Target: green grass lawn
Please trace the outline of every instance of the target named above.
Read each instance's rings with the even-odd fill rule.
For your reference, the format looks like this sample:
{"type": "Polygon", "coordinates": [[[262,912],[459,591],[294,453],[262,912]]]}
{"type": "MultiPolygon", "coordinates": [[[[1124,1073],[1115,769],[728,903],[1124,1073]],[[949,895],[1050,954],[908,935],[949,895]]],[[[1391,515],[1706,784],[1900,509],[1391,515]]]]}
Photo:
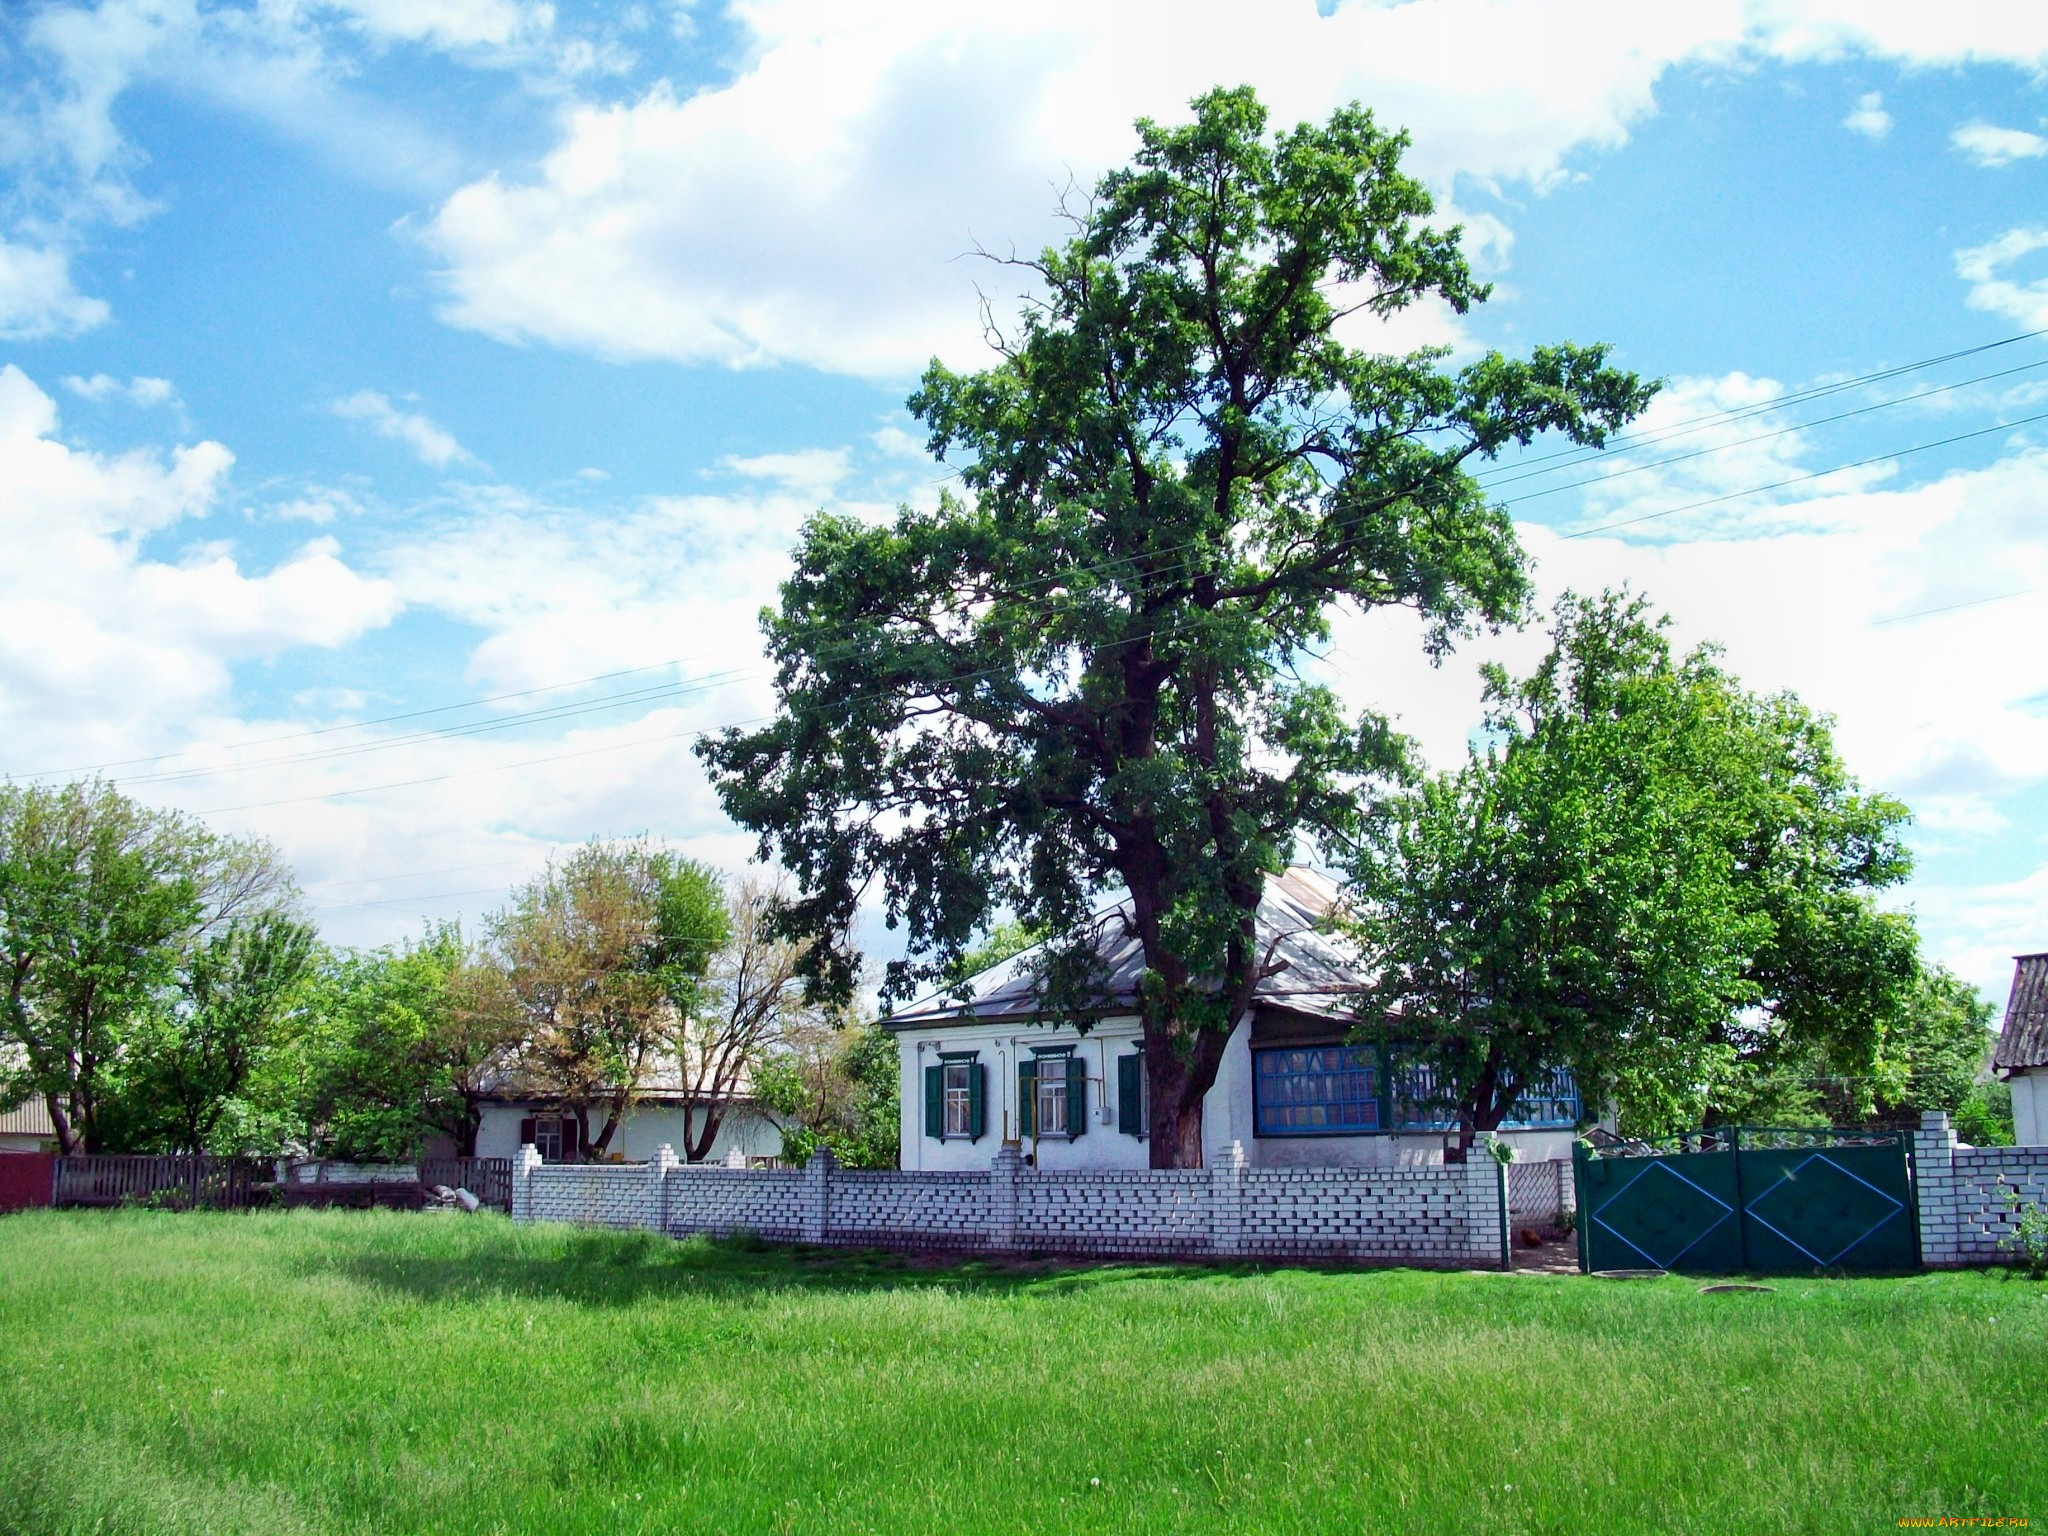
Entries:
{"type": "Polygon", "coordinates": [[[510,1225],[501,1218],[346,1212],[237,1215],[37,1212],[0,1221],[0,1533],[423,1533],[1276,1531],[1837,1533],[1896,1529],[1900,1515],[2048,1515],[2048,1288],[2001,1274],[1772,1283],[1772,1293],[1702,1294],[1696,1281],[1615,1282],[1567,1276],[1164,1268],[921,1267],[885,1256],[803,1253],[510,1225]]]}

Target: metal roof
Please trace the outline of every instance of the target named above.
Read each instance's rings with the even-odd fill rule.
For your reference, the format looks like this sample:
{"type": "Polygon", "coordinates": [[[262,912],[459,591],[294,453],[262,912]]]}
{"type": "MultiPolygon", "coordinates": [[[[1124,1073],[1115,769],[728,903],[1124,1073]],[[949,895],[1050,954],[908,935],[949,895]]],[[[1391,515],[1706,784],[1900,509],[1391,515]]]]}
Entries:
{"type": "Polygon", "coordinates": [[[2009,1072],[2048,1065],[2048,952],[2017,956],[2015,978],[2002,1030],[1994,1052],[1993,1065],[1998,1071],[2009,1072]]]}
{"type": "MultiPolygon", "coordinates": [[[[1255,918],[1260,954],[1271,953],[1277,969],[1254,986],[1253,1003],[1330,1017],[1348,1017],[1367,979],[1354,948],[1319,926],[1338,900],[1337,886],[1316,872],[1297,866],[1269,879],[1255,918]]],[[[1026,1020],[1042,1015],[1037,966],[1042,946],[1034,946],[984,971],[960,985],[926,995],[883,1021],[890,1029],[911,1029],[982,1020],[1026,1020]]],[[[1141,943],[1126,924],[1131,905],[1125,899],[1094,917],[1097,949],[1107,975],[1097,1006],[1103,1014],[1135,1013],[1139,977],[1144,965],[1141,943]]]]}
{"type": "Polygon", "coordinates": [[[57,1134],[46,1103],[39,1097],[23,1101],[12,1108],[0,1113],[0,1134],[48,1137],[53,1137],[57,1134]]]}

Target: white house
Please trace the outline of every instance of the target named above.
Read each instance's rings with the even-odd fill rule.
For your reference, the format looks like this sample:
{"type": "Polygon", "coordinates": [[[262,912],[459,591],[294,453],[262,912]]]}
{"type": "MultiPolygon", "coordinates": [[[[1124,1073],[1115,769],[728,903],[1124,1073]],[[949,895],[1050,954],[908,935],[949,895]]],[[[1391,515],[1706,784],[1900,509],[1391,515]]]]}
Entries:
{"type": "MultiPolygon", "coordinates": [[[[548,1162],[582,1161],[577,1117],[563,1111],[560,1101],[510,1079],[482,1101],[476,1156],[515,1158],[523,1145],[532,1144],[548,1162]]],[[[672,1062],[654,1072],[607,1147],[606,1154],[630,1162],[646,1161],[665,1144],[680,1156],[702,1130],[708,1108],[703,1094],[686,1092],[672,1062]]],[[[779,1120],[750,1093],[743,1074],[737,1091],[722,1100],[723,1116],[704,1162],[724,1163],[736,1154],[750,1164],[781,1157],[782,1132],[779,1120]]],[[[593,1134],[602,1126],[600,1111],[591,1111],[593,1134]]]]}
{"type": "MultiPolygon", "coordinates": [[[[1039,1168],[1141,1168],[1149,1165],[1141,1032],[1134,1005],[1142,955],[1117,906],[1097,919],[1108,990],[1102,1019],[1085,1032],[1040,1007],[1031,949],[985,971],[958,988],[920,1000],[884,1021],[898,1040],[901,1075],[900,1167],[907,1169],[982,1169],[1003,1140],[1016,1137],[1039,1168]]],[[[1426,1068],[1389,1068],[1380,1046],[1351,1041],[1362,978],[1355,954],[1318,925],[1338,896],[1334,884],[1308,869],[1294,868],[1270,880],[1257,915],[1259,949],[1285,964],[1260,982],[1229,1040],[1203,1115],[1205,1160],[1238,1141],[1252,1166],[1373,1166],[1441,1162],[1448,1125],[1440,1112],[1417,1107],[1429,1097],[1426,1068]]],[[[1501,1132],[1525,1159],[1567,1158],[1582,1108],[1568,1072],[1525,1092],[1521,1119],[1501,1132]]]]}
{"type": "Polygon", "coordinates": [[[2016,973],[2002,1031],[1994,1051],[1993,1070],[2010,1082],[2017,1146],[2048,1146],[2048,952],[2016,956],[2016,973]]]}

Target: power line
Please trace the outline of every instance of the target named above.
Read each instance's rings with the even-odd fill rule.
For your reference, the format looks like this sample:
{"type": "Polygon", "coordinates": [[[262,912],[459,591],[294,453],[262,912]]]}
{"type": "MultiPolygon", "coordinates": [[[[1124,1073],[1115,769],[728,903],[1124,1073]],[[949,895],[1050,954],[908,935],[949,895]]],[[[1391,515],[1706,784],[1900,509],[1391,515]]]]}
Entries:
{"type": "Polygon", "coordinates": [[[2002,432],[2007,432],[2048,419],[2048,411],[2016,420],[1881,454],[1822,470],[1814,471],[1756,487],[1603,524],[1562,535],[1563,539],[1577,539],[1755,495],[1907,456],[2002,432]]]}
{"type": "MultiPolygon", "coordinates": [[[[1530,470],[1529,466],[1563,458],[1577,464],[1613,451],[1622,453],[1712,426],[1786,408],[1926,368],[2048,335],[2045,327],[1780,396],[1764,402],[1707,414],[1645,432],[1618,435],[1597,449],[1577,445],[1489,470],[1474,471],[1474,480],[1495,485],[1511,483],[1557,470],[1530,470]]],[[[171,752],[56,770],[37,770],[20,776],[29,779],[67,777],[144,764],[171,762],[210,750],[234,751],[431,717],[685,665],[698,658],[686,657],[353,722],[272,735],[239,743],[203,743],[171,752]]],[[[2038,361],[1804,424],[1810,428],[2041,366],[2038,361]]],[[[1659,466],[1637,465],[1517,499],[1526,500],[1659,466]]],[[[1660,462],[1667,464],[1802,430],[1798,426],[1660,462]]],[[[215,776],[242,768],[314,759],[309,756],[186,772],[191,776],[215,776]]],[[[461,730],[423,732],[390,740],[390,744],[465,733],[461,730]]],[[[132,776],[130,783],[167,782],[187,774],[170,773],[132,776]]],[[[1086,573],[1085,567],[1050,574],[1048,584],[1086,573]]],[[[1198,540],[1147,552],[1154,555],[1195,547],[1198,540]]],[[[633,702],[637,690],[608,697],[619,702],[633,702]]],[[[744,676],[756,669],[734,669],[714,676],[744,676]]],[[[482,730],[505,728],[491,721],[473,729],[482,730]]],[[[604,704],[604,700],[585,701],[594,709],[604,704]]],[[[385,742],[363,750],[384,750],[385,742]]]]}
{"type": "Polygon", "coordinates": [[[1637,447],[1689,434],[1707,427],[1805,403],[1967,357],[2048,335],[2048,327],[2016,334],[1985,343],[1775,397],[1771,400],[1711,413],[1635,433],[1618,433],[1596,448],[1576,444],[1541,455],[1520,458],[1494,473],[1520,479],[1510,472],[1564,458],[1579,463],[1607,452],[1628,452],[1637,447]]]}
{"type": "MultiPolygon", "coordinates": [[[[2002,432],[2008,432],[2048,418],[2048,411],[2029,417],[1968,432],[1691,503],[1562,535],[1565,540],[1576,539],[1819,479],[1850,470],[2002,432]]],[[[449,781],[456,778],[549,764],[680,739],[701,733],[691,730],[621,742],[507,764],[485,766],[353,789],[212,808],[195,814],[208,815],[319,802],[449,781]]],[[[1177,625],[1136,632],[1121,637],[1122,642],[1161,637],[1193,626],[1177,625]]],[[[927,680],[932,685],[966,682],[1004,669],[986,668],[967,673],[927,680]]],[[[1057,573],[1055,579],[1066,580],[1076,572],[1057,573]]],[[[737,720],[726,725],[739,726],[757,722],[737,720]]]]}

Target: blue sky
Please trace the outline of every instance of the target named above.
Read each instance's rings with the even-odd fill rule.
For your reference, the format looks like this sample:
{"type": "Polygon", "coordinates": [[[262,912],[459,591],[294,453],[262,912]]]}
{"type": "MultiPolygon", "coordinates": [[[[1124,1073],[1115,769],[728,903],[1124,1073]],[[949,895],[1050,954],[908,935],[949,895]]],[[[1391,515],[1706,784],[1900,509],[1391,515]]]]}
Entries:
{"type": "MultiPolygon", "coordinates": [[[[1206,85],[1249,81],[1290,121],[1356,98],[1413,132],[1412,163],[1467,232],[1497,296],[1469,317],[1414,312],[1364,342],[1480,349],[1599,338],[1668,387],[1635,451],[1499,474],[1547,590],[1633,581],[1758,687],[1788,687],[1835,715],[1854,769],[1916,808],[1914,904],[1933,952],[1995,992],[2011,952],[2048,947],[2048,421],[2048,366],[2048,311],[2048,14],[2036,5],[1626,5],[1425,0],[1396,5],[898,5],[886,17],[806,0],[620,6],[500,0],[113,0],[6,7],[0,34],[0,770],[22,775],[104,765],[136,793],[278,841],[337,939],[376,943],[435,915],[476,911],[566,841],[649,831],[736,866],[748,844],[721,820],[687,749],[695,732],[769,709],[753,622],[808,511],[931,499],[940,482],[900,404],[923,359],[977,360],[976,283],[1007,309],[1012,290],[964,251],[1051,239],[1054,191],[1123,160],[1136,114],[1172,115],[1206,85]]],[[[1357,703],[1392,709],[1444,761],[1476,722],[1475,663],[1534,655],[1529,635],[1479,641],[1432,672],[1399,616],[1342,623],[1332,673],[1357,703]]]]}

